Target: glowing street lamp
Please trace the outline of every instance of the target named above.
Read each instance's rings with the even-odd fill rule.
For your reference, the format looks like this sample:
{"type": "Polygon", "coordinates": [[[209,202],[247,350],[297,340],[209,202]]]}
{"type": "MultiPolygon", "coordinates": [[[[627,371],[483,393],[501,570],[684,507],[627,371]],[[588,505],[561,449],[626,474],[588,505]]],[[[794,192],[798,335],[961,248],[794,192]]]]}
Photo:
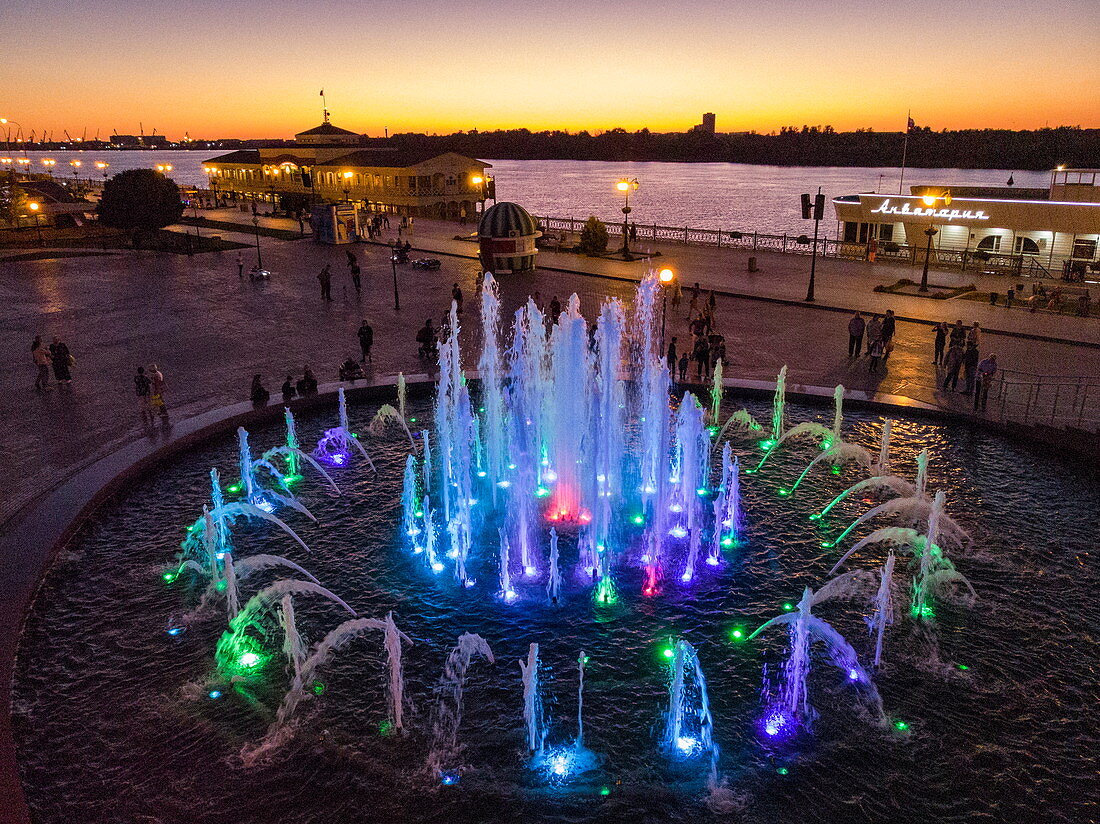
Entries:
{"type": "MultiPolygon", "coordinates": [[[[675,280],[675,272],[669,268],[664,268],[659,272],[658,277],[659,282],[662,287],[671,287],[675,280]]],[[[661,336],[663,343],[665,338],[666,314],[668,292],[667,288],[662,288],[662,313],[661,336]]]]}
{"type": "Polygon", "coordinates": [[[78,159],[74,159],[69,162],[72,168],[72,172],[74,177],[74,182],[78,181],[79,170],[82,165],[82,161],[78,159]]]}
{"type": "Polygon", "coordinates": [[[54,167],[56,166],[56,160],[49,158],[45,158],[40,161],[52,178],[52,176],[54,167]]]}
{"type": "Polygon", "coordinates": [[[629,204],[629,198],[631,191],[637,191],[640,182],[635,178],[631,179],[623,178],[616,185],[616,189],[624,195],[624,205],[622,212],[624,216],[623,223],[623,246],[621,251],[625,258],[630,259],[630,255],[628,242],[629,236],[629,226],[628,217],[632,210],[629,204]]]}
{"type": "Polygon", "coordinates": [[[950,205],[952,199],[949,190],[939,197],[927,194],[922,197],[922,201],[929,210],[929,226],[923,230],[927,237],[926,250],[923,265],[921,281],[918,292],[928,292],[928,275],[932,241],[938,230],[934,227],[935,207],[937,200],[942,200],[945,207],[950,205]]]}
{"type": "Polygon", "coordinates": [[[159,173],[165,174],[173,170],[173,166],[169,164],[158,164],[154,167],[159,173]]]}
{"type": "Polygon", "coordinates": [[[110,164],[104,161],[96,161],[95,164],[96,168],[101,171],[103,177],[105,182],[106,182],[108,175],[107,170],[110,164]]]}
{"type": "Polygon", "coordinates": [[[34,217],[37,239],[40,246],[44,245],[41,230],[39,218],[40,204],[33,201],[28,203],[28,207],[31,211],[34,217]]]}
{"type": "Polygon", "coordinates": [[[355,174],[351,171],[345,171],[341,174],[344,181],[344,186],[345,202],[350,202],[350,192],[351,180],[355,174]]]}

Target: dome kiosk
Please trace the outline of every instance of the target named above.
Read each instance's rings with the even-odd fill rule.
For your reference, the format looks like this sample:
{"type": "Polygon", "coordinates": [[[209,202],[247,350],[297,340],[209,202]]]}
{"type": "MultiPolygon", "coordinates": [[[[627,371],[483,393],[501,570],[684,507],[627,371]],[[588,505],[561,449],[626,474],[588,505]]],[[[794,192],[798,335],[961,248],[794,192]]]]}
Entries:
{"type": "Polygon", "coordinates": [[[503,201],[484,211],[479,224],[478,233],[481,263],[484,269],[493,273],[527,271],[534,270],[537,252],[536,239],[541,236],[536,219],[526,210],[517,204],[503,201]]]}

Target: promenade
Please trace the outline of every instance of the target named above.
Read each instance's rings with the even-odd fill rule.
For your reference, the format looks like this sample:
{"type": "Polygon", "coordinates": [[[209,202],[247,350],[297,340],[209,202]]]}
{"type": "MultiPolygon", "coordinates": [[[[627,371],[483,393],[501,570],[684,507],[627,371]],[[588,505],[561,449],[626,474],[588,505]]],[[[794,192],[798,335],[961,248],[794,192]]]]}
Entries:
{"type": "MultiPolygon", "coordinates": [[[[467,298],[462,337],[471,369],[478,330],[473,294],[478,271],[473,243],[453,239],[463,228],[419,219],[409,237],[414,247],[441,253],[442,269],[433,273],[398,267],[401,311],[394,311],[389,251],[379,245],[320,246],[307,239],[284,241],[261,237],[265,266],[273,272],[270,282],[254,284],[238,277],[235,251],[185,257],[142,252],[3,263],[0,373],[8,389],[0,403],[7,432],[0,462],[7,483],[0,504],[0,524],[29,501],[91,461],[134,439],[160,436],[142,428],[131,382],[136,366],[157,363],[166,376],[174,421],[246,398],[252,374],[260,373],[274,396],[284,377],[310,365],[322,381],[335,379],[339,361],[359,351],[355,331],[365,316],[376,329],[373,375],[422,372],[413,335],[427,316],[438,320],[449,305],[451,284],[457,282],[467,298]],[[76,358],[72,386],[35,393],[29,347],[34,335],[63,337],[76,358]],[[356,252],[363,270],[364,294],[357,298],[345,265],[345,249],[356,252]],[[326,262],[333,266],[333,302],[321,302],[316,274],[326,262]]],[[[803,305],[809,258],[793,255],[758,253],[760,272],[749,275],[745,251],[669,245],[657,262],[674,268],[685,283],[718,290],[718,324],[727,341],[726,376],[768,381],[787,363],[791,382],[884,392],[950,408],[968,409],[969,399],[939,390],[930,360],[932,331],[924,322],[961,319],[987,328],[982,352],[997,351],[1002,368],[1073,377],[1100,373],[1100,321],[954,300],[942,301],[873,293],[872,286],[915,274],[908,268],[819,259],[816,305],[803,305]],[[894,352],[884,373],[870,375],[865,360],[847,360],[847,315],[823,307],[880,312],[892,307],[901,318],[894,352]]],[[[604,295],[628,298],[649,265],[543,251],[538,272],[500,278],[505,319],[529,295],[539,291],[544,302],[578,293],[584,313],[593,318],[604,295]]],[[[669,332],[686,342],[687,295],[678,314],[669,306],[669,332]]],[[[934,273],[934,282],[975,281],[973,274],[934,273]]],[[[263,226],[298,229],[296,222],[261,217],[263,226]]],[[[217,230],[224,239],[252,242],[251,234],[217,230]]],[[[212,218],[241,221],[240,212],[217,210],[212,218]]],[[[999,278],[982,288],[1005,289],[999,278]]],[[[247,269],[255,252],[243,249],[247,269]]]]}

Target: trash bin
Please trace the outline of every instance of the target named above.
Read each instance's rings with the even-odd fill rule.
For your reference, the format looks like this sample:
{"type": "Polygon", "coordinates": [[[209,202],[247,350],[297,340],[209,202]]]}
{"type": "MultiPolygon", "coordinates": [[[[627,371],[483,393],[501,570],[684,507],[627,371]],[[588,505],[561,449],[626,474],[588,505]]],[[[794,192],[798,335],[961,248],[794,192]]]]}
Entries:
{"type": "Polygon", "coordinates": [[[998,293],[991,291],[989,297],[989,301],[991,306],[996,306],[998,299],[998,293]]]}
{"type": "Polygon", "coordinates": [[[750,256],[748,259],[748,272],[753,273],[758,272],[757,262],[757,258],[754,256],[750,256]]]}

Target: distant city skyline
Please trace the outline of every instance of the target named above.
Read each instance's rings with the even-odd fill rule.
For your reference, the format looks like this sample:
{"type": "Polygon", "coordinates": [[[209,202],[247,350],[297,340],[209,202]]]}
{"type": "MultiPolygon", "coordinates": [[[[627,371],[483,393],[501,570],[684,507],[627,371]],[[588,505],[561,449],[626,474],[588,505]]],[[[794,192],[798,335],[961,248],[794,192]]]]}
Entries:
{"type": "Polygon", "coordinates": [[[771,131],[804,124],[901,132],[909,110],[918,125],[938,129],[983,128],[1100,127],[1100,40],[1092,0],[1057,0],[1041,6],[1021,0],[967,3],[854,0],[819,16],[793,0],[752,0],[737,6],[702,0],[677,17],[636,0],[616,4],[515,0],[507,5],[426,0],[415,7],[389,0],[353,7],[327,0],[152,3],[129,0],[93,5],[64,1],[10,17],[0,32],[0,45],[11,67],[0,109],[24,131],[82,134],[157,132],[173,138],[284,138],[321,121],[320,88],[325,88],[334,123],[365,134],[527,129],[688,131],[706,111],[717,114],[718,132],[771,131]]]}

